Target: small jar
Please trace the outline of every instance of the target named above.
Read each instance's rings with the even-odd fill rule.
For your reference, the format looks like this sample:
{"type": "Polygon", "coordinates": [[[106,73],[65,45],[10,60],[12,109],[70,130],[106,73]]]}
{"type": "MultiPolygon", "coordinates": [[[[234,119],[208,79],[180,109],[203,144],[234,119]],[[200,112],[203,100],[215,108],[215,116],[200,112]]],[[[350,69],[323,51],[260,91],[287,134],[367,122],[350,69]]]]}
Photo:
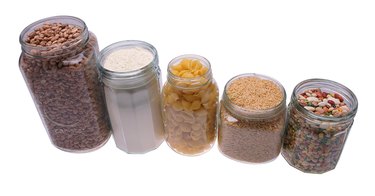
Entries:
{"type": "Polygon", "coordinates": [[[94,150],[105,144],[110,136],[110,128],[99,79],[99,75],[96,65],[96,59],[98,51],[98,45],[97,40],[94,34],[88,31],[86,24],[81,19],[69,16],[56,16],[54,17],[46,18],[33,23],[26,27],[22,32],[20,36],[20,40],[22,51],[19,62],[19,67],[52,143],[58,148],[65,151],[76,152],[84,152],[94,150]]]}
{"type": "Polygon", "coordinates": [[[346,87],[336,82],[323,79],[310,79],[300,83],[294,88],[289,106],[288,113],[289,117],[282,150],[282,155],[290,165],[304,172],[311,173],[323,173],[331,170],[335,168],[343,149],[344,145],[353,122],[357,111],[358,103],[357,99],[353,92],[346,87]]]}
{"type": "Polygon", "coordinates": [[[125,152],[134,154],[145,153],[158,148],[164,140],[164,130],[161,111],[161,73],[158,64],[158,57],[157,50],[151,45],[142,41],[130,40],[132,41],[121,41],[110,45],[103,49],[99,56],[99,67],[104,85],[105,98],[115,141],[117,147],[125,152]]]}
{"type": "Polygon", "coordinates": [[[218,133],[218,146],[220,151],[226,156],[232,159],[244,162],[253,163],[260,163],[270,161],[276,158],[280,153],[286,121],[286,95],[283,86],[277,81],[269,77],[257,74],[242,74],[235,77],[228,81],[225,87],[222,98],[220,108],[220,117],[218,133]]]}
{"type": "Polygon", "coordinates": [[[171,60],[168,66],[168,72],[167,81],[164,86],[162,94],[163,100],[163,112],[165,131],[166,143],[176,152],[185,155],[198,155],[210,150],[215,141],[217,124],[216,120],[218,103],[218,88],[216,83],[212,76],[211,66],[208,60],[203,57],[196,55],[182,55],[171,60]]]}

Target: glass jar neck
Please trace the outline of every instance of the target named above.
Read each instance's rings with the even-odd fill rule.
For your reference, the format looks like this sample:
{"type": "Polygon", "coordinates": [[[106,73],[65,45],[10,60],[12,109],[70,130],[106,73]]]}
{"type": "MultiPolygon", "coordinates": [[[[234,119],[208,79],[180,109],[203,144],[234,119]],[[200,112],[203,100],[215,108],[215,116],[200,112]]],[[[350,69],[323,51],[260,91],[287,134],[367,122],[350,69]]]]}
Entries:
{"type": "Polygon", "coordinates": [[[273,119],[280,116],[280,115],[286,111],[286,94],[285,90],[281,84],[277,81],[269,77],[257,74],[243,74],[234,77],[228,81],[224,89],[224,91],[222,97],[222,103],[225,108],[233,115],[238,118],[245,120],[264,120],[273,119]],[[231,101],[227,93],[227,90],[232,82],[241,77],[257,77],[273,81],[280,89],[282,93],[283,97],[281,102],[277,105],[273,107],[268,109],[258,110],[254,110],[246,109],[237,105],[231,101]]]}
{"type": "Polygon", "coordinates": [[[205,58],[201,56],[192,54],[185,54],[187,55],[182,55],[177,57],[173,59],[169,62],[168,67],[167,80],[170,85],[183,90],[191,90],[198,89],[205,86],[210,84],[211,83],[213,79],[211,67],[210,62],[205,58]],[[182,61],[183,60],[197,60],[208,70],[202,75],[198,76],[189,78],[180,76],[175,74],[172,72],[173,66],[177,65],[178,63],[182,61]]]}
{"type": "Polygon", "coordinates": [[[154,78],[161,74],[160,69],[158,65],[158,54],[156,48],[150,44],[146,42],[135,40],[129,40],[127,41],[121,41],[110,45],[103,49],[100,53],[98,59],[98,67],[100,71],[103,82],[107,85],[112,86],[116,88],[134,88],[145,85],[154,78]],[[135,70],[120,72],[110,70],[105,68],[104,64],[108,55],[117,50],[127,48],[131,48],[134,47],[141,47],[151,52],[153,56],[153,60],[147,65],[135,70]]]}
{"type": "Polygon", "coordinates": [[[87,43],[88,43],[89,33],[88,29],[84,21],[78,18],[70,16],[56,16],[52,17],[46,18],[35,22],[26,27],[21,33],[19,39],[23,53],[32,57],[47,58],[58,57],[62,55],[66,56],[71,53],[73,55],[77,54],[77,50],[83,50],[87,43]],[[76,26],[82,30],[80,35],[74,39],[68,42],[57,45],[58,44],[52,44],[49,46],[38,46],[32,45],[26,42],[29,35],[37,29],[41,27],[45,24],[52,24],[54,23],[58,23],[72,25],[76,26]]]}
{"type": "Polygon", "coordinates": [[[339,83],[330,80],[322,79],[310,79],[301,82],[294,88],[293,93],[291,97],[291,103],[297,110],[299,112],[313,120],[316,120],[328,122],[342,122],[346,121],[351,120],[355,117],[357,111],[358,105],[358,101],[354,93],[349,89],[345,86],[339,83]],[[318,115],[314,113],[307,110],[299,104],[298,99],[299,95],[307,90],[311,89],[320,89],[325,92],[330,93],[338,93],[343,97],[344,101],[351,110],[346,115],[338,117],[329,117],[318,115]]]}

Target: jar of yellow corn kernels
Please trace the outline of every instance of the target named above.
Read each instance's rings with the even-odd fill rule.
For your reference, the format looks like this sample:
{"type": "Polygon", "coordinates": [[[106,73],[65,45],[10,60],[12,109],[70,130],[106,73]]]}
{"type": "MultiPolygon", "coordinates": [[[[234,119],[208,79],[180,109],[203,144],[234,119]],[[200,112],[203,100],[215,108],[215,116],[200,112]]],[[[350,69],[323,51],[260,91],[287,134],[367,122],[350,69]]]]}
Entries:
{"type": "Polygon", "coordinates": [[[218,88],[216,83],[212,76],[211,66],[208,60],[203,57],[196,55],[183,55],[177,57],[170,61],[168,68],[167,82],[164,85],[162,94],[163,100],[163,114],[166,138],[166,141],[171,148],[178,153],[185,155],[196,155],[201,154],[209,150],[213,145],[216,138],[218,98],[218,88]]]}

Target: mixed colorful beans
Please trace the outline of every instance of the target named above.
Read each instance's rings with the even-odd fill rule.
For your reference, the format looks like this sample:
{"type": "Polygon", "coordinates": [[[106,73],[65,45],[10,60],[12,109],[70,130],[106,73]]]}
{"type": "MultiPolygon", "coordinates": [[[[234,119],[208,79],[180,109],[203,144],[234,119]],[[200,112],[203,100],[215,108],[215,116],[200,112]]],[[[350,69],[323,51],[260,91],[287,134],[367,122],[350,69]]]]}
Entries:
{"type": "Polygon", "coordinates": [[[349,108],[344,101],[343,97],[340,94],[336,93],[332,93],[324,92],[320,89],[309,89],[311,90],[307,90],[299,95],[298,100],[299,104],[302,106],[307,110],[312,112],[318,115],[332,117],[337,117],[342,116],[349,112],[350,110],[349,108]]]}
{"type": "Polygon", "coordinates": [[[304,89],[300,92],[293,95],[288,111],[289,117],[282,150],[282,154],[290,165],[304,172],[313,173],[323,173],[335,168],[340,156],[350,129],[354,119],[347,115],[352,111],[347,102],[351,103],[350,97],[344,98],[340,93],[333,92],[331,88],[329,93],[319,88],[304,89]]]}

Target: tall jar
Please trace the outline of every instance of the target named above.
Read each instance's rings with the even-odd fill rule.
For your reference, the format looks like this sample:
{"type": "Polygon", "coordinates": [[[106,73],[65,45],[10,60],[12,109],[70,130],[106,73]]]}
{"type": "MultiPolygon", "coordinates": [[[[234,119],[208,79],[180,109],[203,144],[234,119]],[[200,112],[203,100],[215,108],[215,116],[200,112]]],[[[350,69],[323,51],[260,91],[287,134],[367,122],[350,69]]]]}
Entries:
{"type": "Polygon", "coordinates": [[[161,111],[161,73],[158,64],[158,56],[157,51],[152,45],[142,41],[131,40],[118,42],[110,45],[101,51],[99,58],[99,66],[101,73],[101,77],[104,84],[104,88],[106,103],[113,131],[114,139],[117,147],[125,152],[134,154],[145,153],[155,149],[160,146],[164,139],[164,130],[161,111]]]}
{"type": "Polygon", "coordinates": [[[57,16],[46,18],[33,23],[28,26],[21,32],[20,40],[22,51],[19,61],[19,66],[34,102],[52,143],[58,148],[65,151],[76,152],[84,152],[96,149],[103,145],[107,141],[110,136],[110,128],[102,94],[102,88],[100,84],[98,71],[96,67],[96,56],[98,52],[98,45],[97,40],[94,34],[88,31],[86,24],[79,18],[68,16],[57,16]]]}
{"type": "Polygon", "coordinates": [[[284,133],[286,121],[286,95],[283,86],[276,80],[264,75],[256,74],[242,74],[235,77],[228,81],[225,87],[222,97],[220,111],[220,117],[218,133],[218,146],[220,151],[226,156],[235,160],[250,163],[261,163],[270,161],[276,158],[280,153],[282,142],[282,137],[284,133]]]}
{"type": "Polygon", "coordinates": [[[176,152],[185,155],[198,155],[210,150],[215,141],[217,124],[218,88],[216,83],[213,78],[210,64],[208,60],[201,56],[195,55],[183,55],[177,57],[170,61],[168,68],[167,82],[164,85],[162,94],[163,100],[163,112],[165,131],[166,143],[176,152]]]}
{"type": "Polygon", "coordinates": [[[323,79],[311,79],[300,82],[294,89],[289,106],[288,113],[289,117],[282,150],[282,154],[290,165],[304,172],[313,173],[323,173],[331,170],[335,168],[343,149],[346,140],[354,120],[357,111],[358,103],[357,99],[353,92],[346,87],[336,82],[323,79]]]}

